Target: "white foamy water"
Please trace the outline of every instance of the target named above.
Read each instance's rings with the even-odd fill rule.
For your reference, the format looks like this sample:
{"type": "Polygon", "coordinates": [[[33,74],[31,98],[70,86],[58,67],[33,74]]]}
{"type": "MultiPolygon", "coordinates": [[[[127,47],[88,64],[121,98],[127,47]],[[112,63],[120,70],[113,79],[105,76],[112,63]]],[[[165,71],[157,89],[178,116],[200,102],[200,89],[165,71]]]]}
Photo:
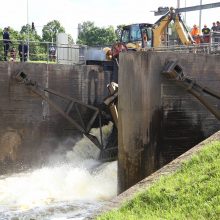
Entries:
{"type": "MultiPolygon", "coordinates": [[[[102,164],[96,160],[98,153],[97,149],[87,138],[83,138],[74,146],[73,150],[66,153],[65,160],[59,162],[59,164],[23,173],[16,174],[9,176],[0,176],[0,219],[26,220],[33,219],[39,220],[54,219],[82,219],[95,211],[107,201],[116,195],[117,191],[117,166],[116,162],[106,163],[102,164]]],[[[106,129],[108,131],[108,125],[106,129]]]]}

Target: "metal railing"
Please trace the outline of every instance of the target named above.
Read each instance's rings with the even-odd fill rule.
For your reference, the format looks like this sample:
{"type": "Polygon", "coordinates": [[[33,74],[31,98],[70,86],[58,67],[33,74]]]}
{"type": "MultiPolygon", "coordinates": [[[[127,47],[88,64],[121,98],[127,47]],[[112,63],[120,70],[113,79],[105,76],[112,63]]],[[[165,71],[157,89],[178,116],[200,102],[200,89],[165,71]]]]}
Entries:
{"type": "Polygon", "coordinates": [[[84,57],[82,54],[80,58],[80,51],[82,51],[85,46],[75,45],[64,44],[54,45],[54,43],[50,42],[42,42],[30,41],[27,43],[26,41],[16,40],[12,40],[6,44],[10,45],[6,48],[4,42],[1,38],[0,43],[0,61],[4,61],[5,55],[5,51],[7,48],[7,61],[14,61],[16,62],[25,61],[25,59],[20,59],[19,49],[19,45],[22,45],[22,49],[24,53],[24,44],[28,45],[28,55],[27,60],[30,62],[36,62],[55,63],[80,64],[78,63],[84,62],[84,57]]]}
{"type": "MultiPolygon", "coordinates": [[[[29,51],[27,59],[30,62],[36,62],[55,63],[76,65],[85,64],[87,60],[95,60],[102,61],[106,59],[104,50],[102,49],[106,46],[98,46],[92,47],[84,45],[66,44],[59,44],[55,45],[51,42],[41,42],[29,41],[29,51]]],[[[180,43],[176,39],[165,42],[166,46],[162,46],[155,48],[150,48],[148,47],[144,50],[159,51],[161,52],[166,51],[174,51],[182,53],[182,52],[195,53],[220,54],[220,32],[211,32],[210,39],[208,43],[203,42],[199,44],[195,44],[187,46],[178,44],[180,43]]],[[[20,59],[18,49],[19,45],[25,45],[26,41],[11,41],[7,54],[7,60],[16,62],[25,61],[25,58],[20,59]]],[[[3,40],[0,40],[0,60],[3,61],[4,59],[4,45],[3,40]]]]}
{"type": "Polygon", "coordinates": [[[212,32],[208,35],[203,36],[199,36],[201,41],[199,44],[195,44],[187,46],[185,45],[180,45],[177,40],[173,40],[168,42],[169,43],[166,42],[167,45],[162,46],[158,47],[148,48],[144,48],[147,50],[157,51],[160,52],[171,51],[175,51],[181,53],[187,53],[185,52],[192,53],[196,53],[215,54],[220,54],[220,32],[214,31],[216,32],[212,32]],[[208,43],[206,43],[207,41],[204,41],[204,37],[209,37],[208,40],[208,43]]]}
{"type": "MultiPolygon", "coordinates": [[[[9,48],[7,52],[7,61],[13,61],[17,62],[21,61],[25,61],[25,59],[20,59],[19,54],[19,45],[21,44],[24,49],[24,44],[28,45],[28,55],[27,60],[30,62],[38,62],[53,63],[70,64],[74,65],[75,64],[85,64],[87,59],[92,60],[105,60],[105,54],[103,50],[104,46],[98,46],[92,47],[84,45],[68,44],[55,44],[51,42],[43,42],[29,41],[27,44],[27,41],[13,40],[8,43],[9,44],[9,48]]],[[[2,38],[0,41],[0,61],[4,61],[4,44],[2,38]]]]}

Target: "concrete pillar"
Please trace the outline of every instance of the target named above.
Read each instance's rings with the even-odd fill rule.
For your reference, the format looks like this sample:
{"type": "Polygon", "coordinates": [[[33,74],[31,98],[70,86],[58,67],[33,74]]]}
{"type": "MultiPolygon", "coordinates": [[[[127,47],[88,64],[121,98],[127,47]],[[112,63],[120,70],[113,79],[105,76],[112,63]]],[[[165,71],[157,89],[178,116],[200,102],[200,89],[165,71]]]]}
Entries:
{"type": "Polygon", "coordinates": [[[157,160],[156,156],[158,137],[159,132],[155,132],[160,126],[160,119],[161,115],[160,110],[160,86],[155,91],[155,85],[160,85],[160,75],[156,73],[153,77],[150,70],[158,65],[149,62],[149,54],[136,52],[136,54],[132,53],[120,56],[119,81],[119,110],[120,114],[119,119],[118,139],[119,143],[118,166],[119,187],[118,189],[119,193],[125,190],[133,185],[155,170],[157,166],[157,160]]]}
{"type": "MultiPolygon", "coordinates": [[[[118,154],[118,178],[119,184],[118,192],[121,193],[162,166],[174,159],[204,139],[220,129],[220,123],[197,99],[187,92],[184,88],[162,76],[161,71],[168,60],[177,60],[179,65],[181,65],[185,74],[192,78],[197,80],[200,84],[217,91],[219,90],[220,80],[220,57],[218,56],[188,53],[162,52],[129,52],[120,54],[119,77],[119,96],[118,111],[119,115],[118,130],[119,156],[118,154]]],[[[216,107],[220,110],[220,101],[210,97],[210,104],[216,107]]]]}

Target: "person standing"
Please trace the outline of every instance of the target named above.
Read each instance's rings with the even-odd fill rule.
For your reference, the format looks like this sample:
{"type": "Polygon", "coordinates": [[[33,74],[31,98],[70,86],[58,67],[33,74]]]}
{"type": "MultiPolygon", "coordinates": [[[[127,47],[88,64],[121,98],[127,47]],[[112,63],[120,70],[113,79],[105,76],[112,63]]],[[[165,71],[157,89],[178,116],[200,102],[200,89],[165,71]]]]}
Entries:
{"type": "Polygon", "coordinates": [[[5,28],[3,34],[3,40],[4,54],[4,61],[7,61],[9,48],[10,46],[11,41],[10,40],[9,28],[5,28]]]}
{"type": "Polygon", "coordinates": [[[212,34],[214,43],[218,43],[218,37],[217,30],[218,28],[215,22],[213,22],[213,25],[211,29],[212,30],[212,34]]]}
{"type": "Polygon", "coordinates": [[[215,23],[217,24],[216,29],[216,31],[220,32],[220,22],[218,21],[215,23]]]}
{"type": "Polygon", "coordinates": [[[52,45],[49,49],[49,55],[50,61],[55,62],[56,60],[56,50],[54,46],[52,45]]]}
{"type": "Polygon", "coordinates": [[[203,30],[202,28],[203,38],[203,42],[205,43],[209,43],[210,41],[210,30],[205,23],[203,30]]]}
{"type": "Polygon", "coordinates": [[[201,42],[200,34],[200,31],[198,27],[196,26],[198,25],[194,25],[191,31],[191,34],[193,38],[197,45],[198,44],[201,42]]]}
{"type": "Polygon", "coordinates": [[[215,34],[217,34],[216,39],[217,37],[217,42],[220,43],[220,22],[218,21],[215,23],[217,24],[216,29],[217,33],[215,34]]]}
{"type": "Polygon", "coordinates": [[[216,31],[217,29],[216,23],[214,21],[212,24],[213,26],[211,28],[212,31],[216,31]]]}
{"type": "Polygon", "coordinates": [[[28,45],[25,43],[21,42],[18,47],[18,50],[20,58],[20,62],[23,62],[21,61],[26,62],[27,61],[28,49],[28,45]]]}
{"type": "Polygon", "coordinates": [[[12,47],[11,51],[10,49],[10,61],[16,61],[16,51],[15,47],[12,47]]]}

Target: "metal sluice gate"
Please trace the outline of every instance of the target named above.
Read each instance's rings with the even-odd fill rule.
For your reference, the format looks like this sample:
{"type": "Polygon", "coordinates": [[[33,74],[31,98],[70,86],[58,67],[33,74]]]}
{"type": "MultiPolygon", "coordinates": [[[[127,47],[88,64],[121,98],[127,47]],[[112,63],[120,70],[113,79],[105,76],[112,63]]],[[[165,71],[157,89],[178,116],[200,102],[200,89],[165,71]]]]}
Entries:
{"type": "MultiPolygon", "coordinates": [[[[107,141],[105,146],[103,142],[102,125],[101,119],[103,116],[103,109],[90,105],[84,103],[74,98],[51,89],[40,86],[36,81],[34,81],[27,76],[27,74],[22,71],[15,75],[15,80],[19,83],[24,84],[25,86],[44,100],[54,109],[59,113],[77,129],[93,142],[100,150],[100,154],[98,159],[102,161],[111,161],[116,159],[118,150],[117,147],[117,133],[114,128],[107,141]],[[48,97],[45,92],[53,95],[69,103],[64,110],[48,97]],[[100,138],[98,139],[97,137],[90,133],[92,127],[97,119],[98,117],[99,122],[100,138]],[[86,109],[90,114],[89,120],[83,120],[83,115],[81,112],[82,109],[86,109]]],[[[110,104],[112,104],[112,100],[110,104]]]]}

